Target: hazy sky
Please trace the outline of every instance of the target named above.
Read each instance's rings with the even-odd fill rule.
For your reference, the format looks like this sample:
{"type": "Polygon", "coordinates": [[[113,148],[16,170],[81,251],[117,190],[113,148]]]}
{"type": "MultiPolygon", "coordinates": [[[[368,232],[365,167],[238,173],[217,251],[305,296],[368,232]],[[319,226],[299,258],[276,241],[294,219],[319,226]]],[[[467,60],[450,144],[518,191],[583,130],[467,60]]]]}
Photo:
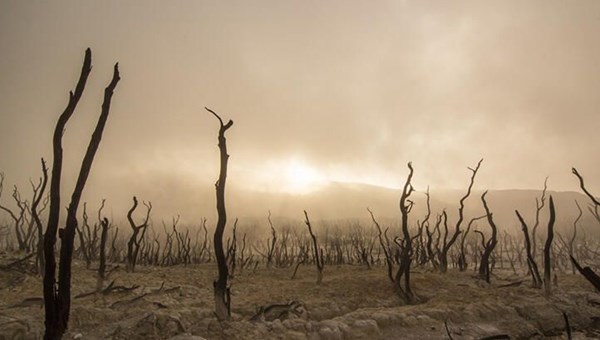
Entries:
{"type": "Polygon", "coordinates": [[[99,114],[103,90],[110,80],[113,63],[119,61],[122,79],[114,93],[112,110],[89,182],[89,190],[103,198],[117,190],[123,197],[177,186],[206,187],[210,191],[218,172],[217,121],[202,108],[207,105],[235,123],[228,133],[231,185],[247,189],[302,191],[319,181],[351,181],[398,187],[405,180],[407,161],[414,161],[416,187],[461,188],[467,184],[468,167],[485,158],[478,182],[479,188],[539,188],[547,175],[554,190],[579,190],[569,167],[577,166],[595,192],[600,192],[600,91],[600,2],[596,1],[232,1],[0,1],[0,170],[5,172],[8,184],[27,185],[27,178],[39,176],[39,156],[51,160],[51,134],[79,74],[86,46],[93,49],[93,68],[84,96],[65,133],[66,197],[99,114]]]}

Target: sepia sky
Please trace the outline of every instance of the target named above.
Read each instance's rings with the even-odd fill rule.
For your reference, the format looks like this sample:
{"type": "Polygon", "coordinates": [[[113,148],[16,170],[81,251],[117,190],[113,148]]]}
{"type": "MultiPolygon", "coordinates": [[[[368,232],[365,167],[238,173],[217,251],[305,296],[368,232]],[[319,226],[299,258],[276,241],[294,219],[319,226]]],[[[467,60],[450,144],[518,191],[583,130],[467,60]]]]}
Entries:
{"type": "Polygon", "coordinates": [[[104,88],[110,80],[113,62],[119,62],[122,78],[115,91],[111,113],[89,181],[88,190],[103,198],[116,191],[124,197],[179,186],[211,188],[218,172],[217,121],[202,108],[209,107],[236,123],[228,132],[231,186],[248,190],[306,192],[327,181],[347,181],[399,188],[407,175],[406,162],[413,161],[416,188],[464,188],[468,179],[467,166],[474,166],[480,158],[485,158],[477,183],[478,188],[541,188],[546,175],[553,190],[579,190],[569,168],[575,165],[588,180],[591,191],[600,192],[600,2],[596,1],[282,1],[36,1],[4,0],[0,4],[0,169],[6,176],[6,184],[28,187],[28,177],[38,178],[40,156],[51,161],[51,137],[54,125],[78,79],[85,48],[92,47],[93,67],[85,93],[64,135],[66,190],[70,189],[99,113],[104,88]]]}

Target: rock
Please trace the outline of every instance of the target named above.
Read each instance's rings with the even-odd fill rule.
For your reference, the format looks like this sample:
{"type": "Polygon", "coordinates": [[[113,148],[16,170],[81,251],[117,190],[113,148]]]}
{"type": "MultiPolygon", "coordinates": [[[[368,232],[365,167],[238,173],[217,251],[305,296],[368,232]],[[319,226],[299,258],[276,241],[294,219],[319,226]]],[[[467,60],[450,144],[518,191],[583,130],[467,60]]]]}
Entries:
{"type": "Polygon", "coordinates": [[[193,335],[184,333],[185,334],[179,334],[168,339],[170,340],[206,340],[206,339],[200,336],[193,335]]]}

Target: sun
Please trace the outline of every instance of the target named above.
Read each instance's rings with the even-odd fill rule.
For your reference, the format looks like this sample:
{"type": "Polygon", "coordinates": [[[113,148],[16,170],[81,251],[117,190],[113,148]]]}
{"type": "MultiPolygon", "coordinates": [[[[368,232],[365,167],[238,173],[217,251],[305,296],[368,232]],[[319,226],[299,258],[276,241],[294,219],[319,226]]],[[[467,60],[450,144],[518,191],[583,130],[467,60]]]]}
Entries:
{"type": "Polygon", "coordinates": [[[307,193],[316,189],[325,182],[325,178],[317,169],[298,159],[292,158],[283,165],[282,181],[283,186],[282,190],[292,193],[307,193]]]}

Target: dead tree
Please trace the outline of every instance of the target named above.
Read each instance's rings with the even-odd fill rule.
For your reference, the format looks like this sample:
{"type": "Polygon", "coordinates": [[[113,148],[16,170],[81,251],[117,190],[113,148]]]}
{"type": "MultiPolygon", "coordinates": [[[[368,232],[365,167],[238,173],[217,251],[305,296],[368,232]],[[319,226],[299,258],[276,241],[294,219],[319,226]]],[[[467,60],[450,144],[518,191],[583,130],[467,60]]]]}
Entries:
{"type": "Polygon", "coordinates": [[[377,229],[378,233],[378,238],[381,248],[384,253],[386,263],[387,273],[388,277],[393,284],[394,278],[392,273],[393,271],[393,260],[387,238],[384,240],[383,234],[381,228],[379,224],[375,218],[373,213],[368,207],[367,210],[370,214],[373,222],[377,229]]]}
{"type": "Polygon", "coordinates": [[[532,244],[532,255],[533,259],[536,259],[537,249],[537,229],[539,225],[540,220],[539,219],[541,211],[545,207],[547,188],[547,183],[548,177],[546,177],[544,183],[544,187],[540,198],[538,199],[536,196],[536,209],[534,227],[533,225],[531,238],[532,244]]]}
{"type": "Polygon", "coordinates": [[[119,75],[118,64],[115,64],[112,80],[106,88],[100,116],[83,159],[79,173],[67,212],[66,226],[60,232],[61,243],[58,282],[56,282],[56,261],[54,252],[61,207],[60,190],[63,154],[62,145],[62,136],[68,121],[71,117],[83,93],[91,67],[91,50],[87,48],[80,76],[74,93],[70,92],[68,105],[58,119],[53,136],[53,162],[50,191],[50,207],[47,227],[44,240],[45,272],[43,283],[45,314],[45,332],[44,339],[48,340],[61,339],[68,325],[71,297],[71,264],[73,252],[73,245],[77,223],[77,212],[85,185],[90,172],[94,157],[99,146],[104,128],[109,114],[112,97],[115,87],[120,79],[119,75]]]}
{"type": "MultiPolygon", "coordinates": [[[[25,220],[25,213],[28,208],[28,202],[21,199],[21,197],[17,186],[14,186],[12,196],[17,206],[18,210],[15,212],[11,209],[5,206],[0,204],[0,209],[8,213],[13,221],[15,234],[17,241],[19,251],[28,251],[27,247],[28,243],[26,232],[23,227],[25,220]]],[[[0,198],[3,190],[4,174],[0,173],[0,198]]]]}
{"type": "Polygon", "coordinates": [[[478,217],[473,218],[470,220],[464,233],[462,233],[460,247],[459,257],[458,262],[459,269],[460,271],[464,271],[468,268],[468,263],[466,258],[465,247],[465,242],[469,233],[470,230],[474,222],[476,222],[476,221],[487,217],[487,215],[483,215],[478,217]]]}
{"type": "Polygon", "coordinates": [[[490,284],[490,266],[489,262],[490,256],[496,246],[497,242],[497,228],[493,219],[493,215],[490,211],[485,198],[487,191],[482,194],[481,198],[484,208],[486,212],[487,219],[492,231],[491,235],[488,241],[484,244],[484,248],[481,259],[479,269],[479,276],[484,279],[490,284]]]}
{"type": "Polygon", "coordinates": [[[550,194],[549,201],[549,207],[550,215],[548,225],[547,238],[545,243],[544,252],[544,286],[546,294],[550,294],[552,285],[551,278],[551,250],[554,234],[555,212],[555,208],[552,196],[550,194]]]}
{"type": "Polygon", "coordinates": [[[44,159],[42,157],[41,161],[42,167],[42,178],[37,186],[32,185],[34,194],[32,203],[31,208],[31,215],[37,229],[37,243],[36,250],[37,254],[36,256],[38,271],[40,275],[43,275],[43,269],[45,265],[44,259],[43,234],[43,228],[41,220],[39,215],[40,211],[45,209],[47,201],[43,204],[42,210],[41,208],[39,212],[38,210],[39,205],[42,200],[48,180],[48,170],[44,159]]]}
{"type": "Polygon", "coordinates": [[[324,265],[323,250],[318,247],[317,239],[313,232],[310,221],[307,213],[305,209],[304,213],[305,217],[305,223],[308,227],[309,233],[312,239],[314,252],[315,264],[317,268],[317,279],[316,283],[321,284],[322,282],[324,265]]]}
{"type": "Polygon", "coordinates": [[[572,168],[572,173],[578,178],[580,185],[580,186],[583,191],[590,199],[592,204],[589,210],[595,218],[598,223],[600,223],[600,200],[593,195],[587,190],[585,186],[583,177],[580,175],[576,168],[572,168]]]}
{"type": "Polygon", "coordinates": [[[416,302],[416,297],[411,288],[410,281],[410,270],[412,258],[412,242],[409,231],[408,224],[408,216],[413,206],[413,202],[408,199],[414,190],[411,183],[412,177],[414,172],[411,161],[408,164],[409,174],[403,188],[399,204],[401,215],[401,225],[403,238],[401,246],[400,265],[395,277],[396,288],[400,294],[405,300],[408,303],[416,302]]]}
{"type": "Polygon", "coordinates": [[[271,219],[271,211],[269,211],[268,214],[268,222],[270,226],[272,235],[272,236],[271,240],[267,239],[267,250],[266,254],[267,260],[267,268],[270,268],[272,263],[274,252],[275,254],[276,243],[277,239],[277,235],[272,222],[271,219]],[[270,240],[270,245],[269,243],[270,240]]]}
{"type": "Polygon", "coordinates": [[[134,272],[138,254],[140,247],[141,242],[144,237],[146,230],[148,226],[150,215],[152,208],[151,202],[143,202],[147,209],[145,219],[141,224],[137,225],[136,224],[133,219],[133,214],[138,206],[138,202],[137,198],[133,195],[133,205],[130,209],[127,214],[127,218],[130,225],[132,229],[132,234],[127,244],[127,257],[126,270],[129,272],[134,272]]]}
{"type": "Polygon", "coordinates": [[[227,173],[228,158],[225,132],[234,124],[231,119],[225,124],[219,115],[207,108],[204,108],[217,118],[220,124],[218,139],[218,145],[220,152],[220,170],[219,177],[215,185],[216,189],[216,195],[218,219],[214,234],[214,250],[217,261],[218,269],[218,279],[213,282],[215,299],[215,311],[216,315],[219,320],[229,320],[231,316],[231,302],[230,289],[227,285],[227,280],[229,275],[229,271],[223,247],[223,236],[227,220],[225,201],[225,189],[227,173]]]}
{"type": "Polygon", "coordinates": [[[514,210],[521,224],[524,235],[525,247],[527,257],[528,269],[532,276],[533,286],[535,288],[541,288],[543,282],[542,281],[537,264],[533,256],[531,248],[531,244],[528,230],[528,226],[520,214],[518,210],[514,210]]]}
{"type": "Polygon", "coordinates": [[[458,215],[458,219],[455,226],[454,232],[449,240],[447,240],[447,236],[448,232],[447,227],[447,216],[444,210],[444,224],[446,232],[443,240],[444,242],[439,255],[439,268],[442,273],[446,272],[448,267],[448,252],[452,246],[456,241],[461,232],[460,228],[464,220],[464,214],[465,202],[470,195],[472,188],[474,184],[475,177],[482,163],[483,159],[481,159],[475,168],[467,167],[472,172],[469,185],[466,194],[460,199],[459,204],[458,215]]]}

